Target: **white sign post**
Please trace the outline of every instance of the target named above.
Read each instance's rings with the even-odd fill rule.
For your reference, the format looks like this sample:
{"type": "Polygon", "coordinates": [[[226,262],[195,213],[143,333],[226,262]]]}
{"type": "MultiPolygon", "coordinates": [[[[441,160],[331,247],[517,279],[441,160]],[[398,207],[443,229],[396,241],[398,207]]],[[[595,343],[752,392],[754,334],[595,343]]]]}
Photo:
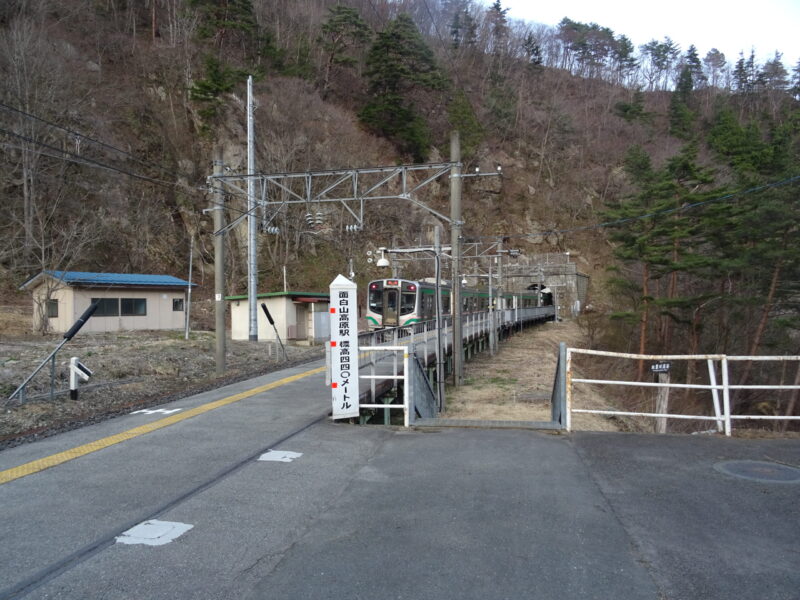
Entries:
{"type": "Polygon", "coordinates": [[[339,274],[330,285],[330,336],[332,411],[332,419],[359,417],[358,341],[357,316],[358,318],[356,283],[339,274]]]}

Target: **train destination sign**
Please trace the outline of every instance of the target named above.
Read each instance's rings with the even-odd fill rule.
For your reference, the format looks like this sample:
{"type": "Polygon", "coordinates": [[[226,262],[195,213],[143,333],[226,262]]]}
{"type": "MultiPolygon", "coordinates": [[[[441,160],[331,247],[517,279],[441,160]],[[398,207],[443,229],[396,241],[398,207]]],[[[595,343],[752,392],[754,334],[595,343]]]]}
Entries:
{"type": "Polygon", "coordinates": [[[330,285],[330,337],[332,415],[332,419],[359,417],[359,401],[357,304],[356,283],[339,274],[330,285]]]}

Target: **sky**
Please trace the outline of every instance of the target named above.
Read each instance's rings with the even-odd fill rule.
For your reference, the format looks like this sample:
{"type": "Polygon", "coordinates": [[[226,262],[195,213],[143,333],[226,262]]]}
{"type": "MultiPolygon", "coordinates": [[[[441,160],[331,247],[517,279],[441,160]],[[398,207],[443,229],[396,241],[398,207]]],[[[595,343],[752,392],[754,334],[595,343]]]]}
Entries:
{"type": "Polygon", "coordinates": [[[712,47],[724,53],[729,64],[735,63],[741,50],[748,58],[751,48],[755,50],[757,61],[762,64],[773,57],[776,50],[783,53],[782,63],[790,72],[800,59],[800,0],[762,0],[746,2],[742,0],[672,0],[668,2],[649,2],[641,0],[569,0],[565,2],[543,2],[539,0],[502,0],[502,6],[509,9],[507,17],[556,26],[565,16],[573,20],[588,23],[593,22],[613,30],[616,35],[625,34],[637,48],[653,39],[662,40],[666,35],[679,44],[684,52],[692,43],[696,46],[701,60],[712,47]]]}

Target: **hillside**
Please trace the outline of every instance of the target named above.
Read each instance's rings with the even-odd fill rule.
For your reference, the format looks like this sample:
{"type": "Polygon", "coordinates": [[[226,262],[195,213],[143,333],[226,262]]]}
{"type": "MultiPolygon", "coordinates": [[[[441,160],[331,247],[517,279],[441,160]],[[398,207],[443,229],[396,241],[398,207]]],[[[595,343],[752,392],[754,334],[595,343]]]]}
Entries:
{"type": "MultiPolygon", "coordinates": [[[[507,20],[501,1],[488,6],[469,0],[356,0],[342,4],[327,0],[153,0],[149,1],[10,0],[0,8],[0,130],[0,183],[8,217],[0,226],[0,284],[3,305],[29,306],[29,298],[16,287],[41,269],[166,273],[186,277],[191,241],[199,300],[211,298],[213,283],[212,198],[207,184],[214,148],[221,148],[227,175],[246,173],[245,80],[254,76],[256,172],[283,173],[449,161],[449,132],[460,131],[465,172],[502,170],[502,176],[463,180],[464,240],[498,240],[523,251],[523,264],[542,252],[569,252],[581,272],[591,275],[596,341],[606,347],[641,351],[798,352],[797,309],[799,269],[796,193],[800,144],[800,68],[784,65],[780,55],[762,65],[752,57],[698,56],[693,47],[681,49],[667,39],[634,49],[623,33],[566,19],[555,28],[507,20]]],[[[366,202],[363,228],[352,233],[353,215],[339,205],[288,204],[289,190],[274,195],[260,212],[265,229],[259,236],[259,285],[262,290],[281,289],[285,266],[289,288],[319,290],[352,262],[359,284],[379,275],[365,253],[377,247],[425,244],[436,218],[417,204],[399,199],[366,202]]],[[[241,293],[246,289],[245,226],[227,234],[226,293],[241,293]]],[[[448,215],[449,187],[445,176],[420,188],[416,201],[448,215]]],[[[246,210],[243,195],[228,188],[224,201],[229,222],[246,210]]],[[[407,265],[409,276],[428,276],[428,264],[407,265]]]]}

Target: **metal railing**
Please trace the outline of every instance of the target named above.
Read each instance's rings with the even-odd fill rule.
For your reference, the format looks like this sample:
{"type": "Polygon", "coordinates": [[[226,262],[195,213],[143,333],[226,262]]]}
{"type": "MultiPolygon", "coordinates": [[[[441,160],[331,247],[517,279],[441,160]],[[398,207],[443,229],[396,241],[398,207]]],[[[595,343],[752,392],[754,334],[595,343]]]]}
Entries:
{"type": "Polygon", "coordinates": [[[565,429],[570,432],[572,425],[572,413],[578,413],[617,416],[645,417],[659,419],[684,419],[714,421],[718,430],[730,437],[734,420],[800,420],[800,416],[785,415],[743,414],[733,414],[731,407],[731,390],[799,390],[800,385],[770,384],[740,385],[730,383],[729,362],[762,362],[769,361],[792,362],[800,361],[800,356],[730,356],[718,354],[694,355],[650,355],[623,353],[571,348],[566,348],[565,386],[566,390],[566,415],[565,429]],[[660,411],[633,411],[602,409],[579,409],[573,407],[573,385],[577,383],[604,385],[629,386],[645,388],[709,390],[711,394],[713,415],[683,414],[660,411]],[[579,378],[574,376],[572,358],[577,354],[659,362],[670,361],[707,361],[709,384],[658,382],[579,378]],[[717,363],[721,372],[721,382],[716,382],[717,363]]]}
{"type": "Polygon", "coordinates": [[[408,383],[409,365],[409,355],[407,346],[359,346],[359,356],[363,353],[381,353],[385,356],[387,352],[392,353],[396,356],[398,352],[402,352],[402,363],[403,365],[402,374],[398,373],[396,361],[395,368],[392,374],[374,374],[374,366],[377,361],[373,362],[373,372],[368,375],[359,375],[359,379],[368,380],[374,382],[379,379],[382,380],[404,381],[403,390],[403,400],[402,404],[393,404],[389,403],[377,404],[360,404],[360,408],[382,409],[385,411],[402,409],[404,416],[404,426],[409,427],[413,416],[413,412],[411,396],[411,387],[408,383]]]}
{"type": "MultiPolygon", "coordinates": [[[[428,376],[433,378],[433,366],[436,371],[436,377],[444,379],[446,367],[445,356],[437,357],[437,332],[435,319],[410,325],[360,333],[358,337],[359,353],[359,373],[369,373],[359,378],[369,381],[368,393],[362,393],[370,404],[360,403],[363,408],[386,408],[385,423],[389,421],[388,410],[396,410],[397,405],[376,404],[377,399],[389,389],[396,389],[403,376],[397,375],[400,364],[399,348],[406,349],[408,354],[414,356],[422,371],[428,370],[428,376]],[[380,373],[381,368],[392,373],[380,373]],[[385,364],[391,361],[391,369],[385,364]]],[[[463,316],[462,334],[465,341],[472,341],[487,336],[493,327],[497,330],[549,319],[555,315],[554,307],[548,306],[468,313],[463,316]]],[[[448,355],[452,348],[453,327],[452,316],[443,317],[443,354],[448,355]]],[[[330,386],[330,348],[326,345],[326,386],[330,386]]],[[[440,411],[443,399],[439,398],[437,407],[440,411]]]]}

